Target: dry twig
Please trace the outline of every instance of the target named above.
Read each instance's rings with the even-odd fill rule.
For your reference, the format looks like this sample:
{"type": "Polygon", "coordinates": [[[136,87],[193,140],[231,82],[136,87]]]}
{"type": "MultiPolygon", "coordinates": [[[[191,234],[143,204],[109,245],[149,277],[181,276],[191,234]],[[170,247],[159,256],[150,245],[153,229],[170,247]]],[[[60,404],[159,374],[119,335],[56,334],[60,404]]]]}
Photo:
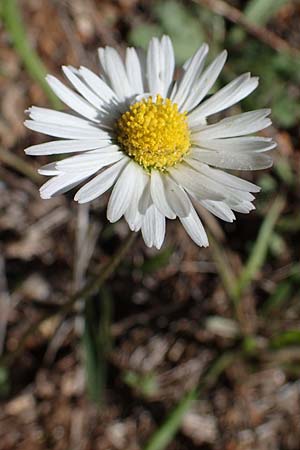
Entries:
{"type": "Polygon", "coordinates": [[[264,27],[254,24],[246,18],[246,16],[237,8],[229,4],[223,0],[192,0],[196,3],[206,7],[216,14],[223,16],[228,20],[240,26],[251,35],[276,51],[289,53],[291,56],[300,57],[300,53],[299,49],[292,47],[283,39],[278,36],[273,32],[264,27]]]}

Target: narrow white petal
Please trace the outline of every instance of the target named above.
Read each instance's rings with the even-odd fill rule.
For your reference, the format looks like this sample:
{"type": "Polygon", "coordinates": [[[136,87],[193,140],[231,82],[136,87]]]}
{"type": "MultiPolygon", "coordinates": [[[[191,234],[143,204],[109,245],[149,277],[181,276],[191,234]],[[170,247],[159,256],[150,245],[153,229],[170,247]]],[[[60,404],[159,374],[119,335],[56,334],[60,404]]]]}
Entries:
{"type": "MultiPolygon", "coordinates": [[[[243,191],[256,193],[260,191],[260,187],[250,182],[220,170],[212,168],[198,161],[191,161],[189,158],[188,162],[197,170],[200,170],[200,172],[206,174],[213,179],[221,184],[231,188],[243,191]]],[[[194,150],[190,155],[190,158],[193,158],[194,154],[194,150]]],[[[203,151],[196,149],[195,153],[203,151]]]]}
{"type": "Polygon", "coordinates": [[[250,136],[220,139],[204,139],[194,138],[193,134],[191,134],[191,142],[201,148],[212,150],[223,151],[228,151],[237,153],[240,152],[263,152],[268,151],[276,147],[277,144],[271,138],[267,138],[258,136],[250,136]]]}
{"type": "Polygon", "coordinates": [[[34,131],[40,132],[51,136],[56,137],[68,139],[78,139],[82,140],[89,139],[93,139],[106,140],[110,138],[110,134],[104,131],[99,128],[93,127],[82,128],[68,125],[60,124],[52,124],[50,123],[27,120],[23,123],[26,127],[34,131]]]}
{"type": "Polygon", "coordinates": [[[68,106],[79,114],[93,121],[97,121],[98,111],[92,106],[75,93],[56,78],[54,76],[48,75],[46,79],[51,88],[60,99],[68,106]]]}
{"type": "Polygon", "coordinates": [[[70,190],[84,180],[89,177],[93,173],[86,171],[81,173],[64,174],[60,174],[52,178],[45,183],[40,189],[40,194],[43,199],[49,199],[54,196],[64,193],[70,190]]]}
{"type": "Polygon", "coordinates": [[[189,199],[186,193],[178,184],[174,182],[170,176],[165,175],[165,191],[168,203],[176,215],[180,217],[184,217],[188,216],[190,212],[191,204],[189,199]]]}
{"type": "Polygon", "coordinates": [[[150,187],[147,185],[150,177],[146,173],[142,168],[137,166],[136,175],[135,188],[132,197],[131,201],[124,215],[127,222],[129,226],[132,231],[137,231],[141,228],[142,222],[142,215],[139,209],[139,203],[145,189],[150,187]]]}
{"type": "Polygon", "coordinates": [[[207,150],[199,150],[201,149],[193,151],[193,157],[196,157],[198,161],[220,168],[224,169],[239,170],[259,170],[268,168],[272,166],[273,162],[272,157],[268,155],[259,153],[243,153],[238,155],[238,157],[235,153],[223,152],[214,152],[207,150]]]}
{"type": "Polygon", "coordinates": [[[181,186],[193,194],[197,200],[209,199],[214,200],[224,200],[224,195],[218,183],[201,174],[189,166],[181,163],[178,167],[172,168],[169,172],[172,178],[181,186]]]}
{"type": "Polygon", "coordinates": [[[43,122],[51,124],[55,124],[62,125],[62,124],[67,125],[83,128],[92,129],[94,128],[90,122],[85,119],[80,118],[68,113],[63,112],[41,107],[32,106],[25,112],[28,112],[31,119],[38,122],[43,122]]]}
{"type": "Polygon", "coordinates": [[[142,235],[146,245],[149,247],[155,246],[158,249],[160,249],[164,240],[165,234],[165,215],[161,214],[154,204],[151,204],[148,208],[143,218],[142,225],[142,235]]]}
{"type": "Polygon", "coordinates": [[[191,89],[196,79],[200,75],[204,65],[207,53],[209,48],[207,44],[203,44],[192,57],[188,60],[184,66],[184,72],[179,80],[174,87],[172,93],[170,97],[172,101],[178,104],[179,110],[181,108],[187,98],[187,96],[192,94],[191,89]]]}
{"type": "Polygon", "coordinates": [[[224,87],[211,97],[204,102],[192,112],[188,115],[188,121],[190,126],[196,126],[206,117],[228,108],[249,95],[258,85],[258,78],[254,77],[252,79],[248,73],[237,78],[224,87]]]}
{"type": "Polygon", "coordinates": [[[197,245],[206,247],[209,245],[206,233],[201,221],[193,206],[191,204],[191,210],[190,214],[186,217],[179,218],[186,231],[191,238],[197,245]]]}
{"type": "Polygon", "coordinates": [[[210,64],[200,77],[198,81],[195,82],[190,93],[182,107],[183,110],[190,111],[198,105],[204,98],[208,93],[216,81],[219,75],[222,70],[224,65],[227,58],[227,52],[225,49],[221,54],[216,57],[214,61],[210,64]]]}
{"type": "Polygon", "coordinates": [[[89,202],[95,199],[111,188],[111,187],[119,176],[126,163],[128,163],[129,160],[125,155],[124,158],[119,161],[115,164],[108,168],[107,168],[82,187],[75,195],[74,199],[80,203],[84,203],[89,202]]]}
{"type": "Polygon", "coordinates": [[[255,209],[255,206],[250,202],[245,201],[238,204],[234,204],[230,207],[235,211],[241,213],[247,214],[251,211],[255,209]]]}
{"type": "Polygon", "coordinates": [[[97,109],[101,109],[103,105],[103,101],[83,82],[80,79],[74,72],[74,68],[65,66],[62,66],[62,69],[65,75],[75,88],[78,92],[84,98],[97,109]]]}
{"type": "MultiPolygon", "coordinates": [[[[255,198],[247,189],[241,190],[237,189],[236,185],[233,187],[227,185],[234,184],[233,180],[226,176],[227,175],[220,170],[218,174],[214,172],[216,171],[205,164],[195,160],[190,159],[186,162],[191,165],[198,175],[204,177],[206,184],[214,186],[216,190],[222,192],[223,198],[227,202],[239,203],[243,201],[251,201],[255,198]]],[[[192,191],[190,191],[197,200],[202,200],[192,191]]],[[[251,185],[254,187],[251,190],[255,189],[255,185],[251,185]]],[[[244,185],[241,182],[240,185],[244,185]]],[[[235,180],[235,185],[237,182],[235,180]]]]}
{"type": "Polygon", "coordinates": [[[134,161],[130,161],[122,172],[115,185],[111,194],[108,205],[107,212],[107,217],[109,221],[113,223],[120,219],[127,209],[132,199],[135,187],[136,174],[137,170],[137,165],[134,161]]]}
{"type": "Polygon", "coordinates": [[[129,97],[133,94],[127,76],[123,62],[117,51],[113,48],[107,46],[104,50],[104,56],[106,72],[106,75],[109,79],[112,87],[114,91],[117,95],[120,100],[123,100],[129,97]]]}
{"type": "Polygon", "coordinates": [[[156,170],[151,171],[151,181],[150,185],[151,195],[153,201],[158,210],[168,218],[171,219],[175,219],[176,215],[170,206],[167,199],[166,188],[164,184],[164,175],[162,175],[156,170]]]}
{"type": "Polygon", "coordinates": [[[59,175],[60,173],[60,172],[56,167],[56,162],[52,162],[43,166],[38,169],[38,173],[42,175],[48,176],[52,176],[59,175]]]}
{"type": "Polygon", "coordinates": [[[147,71],[149,91],[152,95],[160,94],[163,95],[163,85],[162,81],[160,77],[161,70],[160,65],[160,44],[158,38],[153,37],[150,41],[147,53],[147,71]]]}
{"type": "Polygon", "coordinates": [[[208,200],[204,200],[199,203],[214,215],[222,220],[229,222],[233,222],[235,220],[235,216],[234,214],[228,205],[224,202],[220,202],[208,200]]]}
{"type": "Polygon", "coordinates": [[[117,99],[116,95],[114,92],[101,78],[94,73],[88,69],[84,67],[80,67],[79,72],[82,77],[89,86],[99,97],[101,99],[107,103],[118,100],[117,99]]]}
{"type": "Polygon", "coordinates": [[[126,53],[126,68],[128,80],[131,86],[132,92],[138,94],[142,94],[144,91],[142,74],[141,69],[140,61],[134,48],[127,48],[126,53]]]}
{"type": "Polygon", "coordinates": [[[164,35],[161,40],[160,47],[160,65],[162,70],[162,74],[163,88],[164,89],[163,96],[167,98],[171,84],[173,81],[174,72],[175,68],[175,59],[173,46],[171,40],[168,36],[164,35]]]}
{"type": "Polygon", "coordinates": [[[243,113],[226,118],[223,119],[217,123],[212,125],[205,125],[199,130],[193,132],[193,140],[198,139],[208,139],[229,138],[239,136],[244,136],[261,130],[271,125],[271,120],[267,116],[271,113],[271,109],[263,109],[249,112],[243,113]]]}
{"type": "Polygon", "coordinates": [[[98,170],[106,166],[114,163],[120,160],[124,157],[124,153],[118,151],[104,152],[100,150],[98,153],[91,154],[87,153],[67,158],[61,161],[57,162],[56,166],[58,170],[65,172],[82,171],[93,167],[98,170]]]}
{"type": "Polygon", "coordinates": [[[87,139],[85,140],[59,140],[36,145],[30,146],[24,150],[27,155],[35,156],[46,155],[62,154],[73,153],[91,150],[98,149],[107,147],[111,145],[111,141],[107,140],[91,139],[87,139]]]}

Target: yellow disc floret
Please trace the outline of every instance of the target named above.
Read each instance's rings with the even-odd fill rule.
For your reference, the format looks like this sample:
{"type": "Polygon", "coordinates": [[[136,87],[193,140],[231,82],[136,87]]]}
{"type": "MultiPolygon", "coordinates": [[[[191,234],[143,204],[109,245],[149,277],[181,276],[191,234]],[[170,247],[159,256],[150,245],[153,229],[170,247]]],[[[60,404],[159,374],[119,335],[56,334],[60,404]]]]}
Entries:
{"type": "Polygon", "coordinates": [[[190,145],[189,132],[186,117],[186,113],[179,113],[178,106],[169,99],[164,99],[157,94],[155,103],[150,96],[130,106],[129,110],[122,114],[117,123],[117,138],[123,150],[138,163],[147,170],[155,169],[163,171],[179,162],[187,152],[190,145]]]}

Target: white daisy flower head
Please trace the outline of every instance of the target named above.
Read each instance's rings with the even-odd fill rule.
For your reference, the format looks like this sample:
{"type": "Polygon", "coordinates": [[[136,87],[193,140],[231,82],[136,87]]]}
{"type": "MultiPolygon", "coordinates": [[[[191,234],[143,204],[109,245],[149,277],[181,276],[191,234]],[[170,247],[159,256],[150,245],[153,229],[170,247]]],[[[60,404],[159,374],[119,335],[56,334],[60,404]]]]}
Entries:
{"type": "Polygon", "coordinates": [[[55,77],[47,76],[48,83],[59,98],[72,110],[72,114],[32,106],[28,111],[30,119],[25,121],[25,125],[32,130],[61,139],[27,148],[25,152],[29,155],[75,154],[70,157],[49,164],[41,168],[39,172],[51,178],[40,188],[41,197],[47,199],[81,185],[74,198],[80,203],[90,202],[112,188],[107,210],[107,217],[110,222],[117,222],[123,215],[132,231],[141,230],[146,246],[160,248],[164,240],[166,218],[171,219],[178,217],[190,237],[200,246],[208,246],[206,233],[194,206],[196,202],[219,218],[231,223],[235,218],[234,212],[249,213],[253,208],[254,193],[259,191],[260,187],[219,169],[240,170],[257,170],[272,166],[272,158],[265,153],[276,145],[271,139],[252,135],[271,125],[269,108],[238,114],[211,124],[210,116],[225,110],[248,96],[258,86],[258,79],[247,73],[238,77],[210,97],[206,98],[224,66],[227,55],[225,50],[210,64],[205,66],[209,46],[205,44],[185,63],[178,79],[174,81],[175,57],[170,37],[163,36],[161,40],[154,38],[150,41],[147,54],[139,53],[133,48],[127,48],[124,62],[115,49],[109,47],[98,49],[102,72],[100,76],[85,68],[63,67],[63,71],[74,90],[70,89],[55,77]]]}

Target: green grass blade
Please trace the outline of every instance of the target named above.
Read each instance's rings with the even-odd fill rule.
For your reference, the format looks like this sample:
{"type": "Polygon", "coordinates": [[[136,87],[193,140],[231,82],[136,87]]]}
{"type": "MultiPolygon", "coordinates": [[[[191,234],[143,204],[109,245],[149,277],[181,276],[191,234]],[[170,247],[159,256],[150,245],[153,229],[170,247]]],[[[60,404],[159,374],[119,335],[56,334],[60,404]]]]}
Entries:
{"type": "Polygon", "coordinates": [[[186,394],[181,400],[175,408],[168,417],[165,422],[152,437],[144,449],[145,450],[161,450],[165,449],[167,445],[171,442],[178,430],[181,424],[182,419],[185,414],[190,408],[192,403],[197,397],[197,390],[195,389],[186,394]]]}
{"type": "Polygon", "coordinates": [[[223,284],[225,290],[228,296],[232,301],[235,305],[237,299],[236,298],[236,292],[235,287],[237,283],[237,279],[223,245],[219,243],[215,237],[209,232],[209,238],[210,246],[215,264],[219,275],[223,284]]]}
{"type": "Polygon", "coordinates": [[[32,78],[38,82],[54,108],[60,109],[63,106],[59,100],[49,87],[45,79],[47,73],[46,69],[37,54],[31,47],[27,38],[26,33],[18,6],[17,0],[2,0],[1,14],[7,31],[17,52],[21,58],[28,73],[32,78]]]}
{"type": "Polygon", "coordinates": [[[276,223],[285,205],[285,199],[279,195],[273,203],[267,214],[261,227],[256,241],[246,264],[235,286],[236,296],[240,299],[242,294],[254,278],[264,264],[266,258],[269,245],[272,238],[272,233],[276,223]]]}
{"type": "Polygon", "coordinates": [[[104,402],[104,394],[107,381],[107,353],[111,350],[112,344],[110,331],[112,311],[112,299],[109,292],[105,289],[101,289],[100,294],[100,300],[99,304],[92,302],[85,303],[85,323],[84,332],[82,338],[82,342],[87,380],[86,379],[87,391],[90,399],[95,403],[101,406],[104,402]]]}
{"type": "Polygon", "coordinates": [[[233,361],[236,356],[231,352],[223,354],[214,360],[200,381],[197,387],[192,390],[185,395],[173,410],[162,425],[154,434],[144,449],[145,450],[164,450],[171,442],[178,431],[182,422],[183,417],[190,408],[193,402],[197,399],[199,395],[206,387],[215,385],[219,377],[224,371],[233,361]]]}

